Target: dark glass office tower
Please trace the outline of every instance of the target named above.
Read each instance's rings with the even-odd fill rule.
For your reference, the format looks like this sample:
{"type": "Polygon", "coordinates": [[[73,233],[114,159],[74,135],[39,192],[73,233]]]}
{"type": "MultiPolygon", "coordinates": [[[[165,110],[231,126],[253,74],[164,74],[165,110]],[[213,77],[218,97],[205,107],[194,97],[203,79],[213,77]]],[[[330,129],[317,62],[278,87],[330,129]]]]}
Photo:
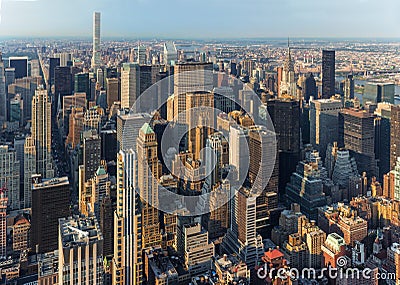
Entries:
{"type": "Polygon", "coordinates": [[[313,73],[310,73],[307,77],[305,81],[305,90],[304,94],[305,98],[304,98],[306,102],[308,102],[311,96],[312,97],[315,99],[319,98],[318,97],[318,92],[315,79],[313,73]]]}
{"type": "Polygon", "coordinates": [[[335,94],[335,51],[331,50],[323,50],[322,55],[322,98],[328,99],[335,94]]]}
{"type": "Polygon", "coordinates": [[[358,109],[344,109],[339,113],[338,124],[339,135],[338,140],[338,146],[343,147],[349,150],[351,155],[356,159],[358,169],[360,173],[366,172],[369,177],[378,176],[377,161],[375,157],[375,115],[358,109]]]}
{"type": "Polygon", "coordinates": [[[40,253],[48,252],[57,249],[58,243],[58,222],[60,218],[68,217],[70,213],[69,209],[70,193],[68,177],[55,178],[46,180],[42,180],[40,175],[35,175],[33,178],[32,191],[32,199],[31,244],[33,251],[37,251],[40,253]]]}
{"type": "Polygon", "coordinates": [[[279,178],[280,194],[283,194],[287,183],[289,182],[291,174],[296,171],[296,166],[299,160],[300,148],[300,108],[299,101],[295,100],[281,98],[283,99],[275,99],[267,101],[267,106],[268,112],[274,125],[275,131],[277,136],[279,152],[279,178]]]}
{"type": "Polygon", "coordinates": [[[48,82],[50,85],[50,86],[54,84],[55,68],[59,66],[60,66],[60,58],[50,58],[49,61],[49,75],[48,82]]]}
{"type": "Polygon", "coordinates": [[[89,76],[89,74],[87,73],[77,73],[79,74],[75,74],[74,81],[74,92],[77,93],[85,92],[86,93],[86,97],[89,101],[90,97],[89,76]]]}
{"type": "Polygon", "coordinates": [[[11,68],[15,68],[15,77],[16,79],[23,78],[28,76],[28,57],[10,57],[9,60],[9,67],[11,68]]]}
{"type": "Polygon", "coordinates": [[[400,129],[400,106],[391,106],[391,116],[390,125],[391,123],[390,130],[391,134],[390,141],[391,146],[390,147],[390,169],[392,170],[395,168],[397,159],[400,155],[400,135],[399,137],[400,129]]]}
{"type": "Polygon", "coordinates": [[[63,101],[63,97],[67,95],[72,95],[72,81],[71,68],[67,66],[62,66],[64,67],[56,67],[54,71],[54,78],[55,94],[54,98],[55,102],[53,105],[54,110],[57,110],[59,102],[61,107],[62,107],[63,101]],[[60,102],[57,101],[60,100],[60,102]]]}

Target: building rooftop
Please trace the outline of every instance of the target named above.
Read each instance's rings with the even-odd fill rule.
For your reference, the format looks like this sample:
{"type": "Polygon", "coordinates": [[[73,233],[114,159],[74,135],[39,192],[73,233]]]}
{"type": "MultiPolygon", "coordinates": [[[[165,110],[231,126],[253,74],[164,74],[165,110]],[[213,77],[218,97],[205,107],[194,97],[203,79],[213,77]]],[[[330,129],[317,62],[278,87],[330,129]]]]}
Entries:
{"type": "Polygon", "coordinates": [[[65,248],[84,245],[96,242],[102,240],[103,238],[99,225],[95,216],[88,216],[90,217],[82,216],[75,216],[67,218],[63,218],[59,220],[61,239],[63,243],[63,247],[65,248]]]}
{"type": "Polygon", "coordinates": [[[128,120],[132,119],[149,119],[149,121],[152,117],[150,114],[146,113],[135,113],[125,110],[120,110],[118,116],[123,119],[125,120],[128,119],[128,120]]]}
{"type": "Polygon", "coordinates": [[[148,249],[145,253],[148,259],[149,266],[150,266],[154,274],[157,279],[176,278],[178,277],[178,273],[177,271],[168,257],[163,251],[161,247],[157,247],[157,248],[148,249]]]}
{"type": "Polygon", "coordinates": [[[69,181],[67,176],[63,177],[48,179],[42,180],[42,182],[38,183],[34,183],[32,186],[33,189],[44,188],[48,188],[56,186],[69,185],[69,181]]]}
{"type": "Polygon", "coordinates": [[[218,258],[215,260],[215,264],[223,271],[228,271],[232,272],[238,268],[242,266],[246,266],[246,264],[235,255],[229,255],[224,254],[222,257],[218,258]]]}
{"type": "Polygon", "coordinates": [[[141,127],[141,131],[145,134],[153,134],[154,132],[150,125],[147,123],[146,123],[141,127]]]}
{"type": "Polygon", "coordinates": [[[284,256],[284,255],[280,250],[276,249],[270,249],[270,250],[264,253],[266,257],[267,257],[271,260],[277,259],[279,258],[283,258],[284,256]]]}
{"type": "Polygon", "coordinates": [[[331,104],[335,103],[338,104],[338,103],[342,104],[343,103],[339,100],[333,99],[319,99],[311,101],[314,103],[320,104],[324,104],[333,103],[331,104]]]}
{"type": "Polygon", "coordinates": [[[346,108],[341,111],[342,114],[344,114],[352,116],[359,118],[373,118],[374,116],[374,114],[370,113],[365,110],[358,109],[354,108],[346,108]]]}
{"type": "Polygon", "coordinates": [[[98,170],[96,172],[96,176],[104,175],[108,174],[107,173],[104,168],[103,166],[99,166],[98,170]]]}
{"type": "Polygon", "coordinates": [[[326,241],[325,240],[325,245],[329,247],[328,248],[335,251],[336,252],[340,252],[340,250],[341,246],[345,246],[346,244],[344,239],[336,233],[333,233],[328,235],[326,241]]]}
{"type": "Polygon", "coordinates": [[[58,259],[59,255],[58,250],[54,250],[56,251],[45,253],[43,254],[38,257],[39,261],[38,263],[39,265],[39,269],[38,273],[39,277],[43,277],[52,275],[57,273],[58,271],[58,259]]]}

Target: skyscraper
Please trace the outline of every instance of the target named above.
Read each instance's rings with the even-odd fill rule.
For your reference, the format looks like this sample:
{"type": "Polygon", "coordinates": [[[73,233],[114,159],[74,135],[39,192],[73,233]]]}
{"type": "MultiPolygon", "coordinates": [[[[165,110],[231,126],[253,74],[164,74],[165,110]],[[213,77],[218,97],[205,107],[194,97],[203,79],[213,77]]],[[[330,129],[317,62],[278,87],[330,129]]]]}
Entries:
{"type": "Polygon", "coordinates": [[[6,120],[7,118],[7,99],[6,94],[7,96],[6,87],[5,68],[4,63],[2,58],[2,54],[0,52],[0,107],[0,120],[6,120]]]}
{"type": "Polygon", "coordinates": [[[398,201],[400,201],[400,157],[398,157],[396,161],[396,162],[393,174],[394,174],[394,199],[398,201]]]}
{"type": "Polygon", "coordinates": [[[96,79],[97,79],[96,83],[98,83],[100,88],[104,87],[104,74],[103,69],[99,68],[98,68],[96,72],[96,79]]]}
{"type": "Polygon", "coordinates": [[[296,97],[297,86],[296,83],[295,76],[294,63],[291,56],[291,52],[290,47],[288,41],[288,48],[286,58],[283,69],[282,74],[282,79],[280,83],[279,92],[278,97],[281,97],[287,95],[287,96],[296,97]]]}
{"type": "Polygon", "coordinates": [[[80,143],[81,133],[83,131],[84,119],[84,111],[83,113],[84,108],[82,107],[71,107],[71,112],[69,116],[69,122],[68,127],[69,125],[68,136],[66,141],[66,145],[71,145],[72,150],[74,148],[80,143]]]}
{"type": "Polygon", "coordinates": [[[174,103],[173,105],[174,109],[173,113],[173,117],[177,117],[180,113],[179,120],[180,123],[186,123],[186,118],[185,114],[186,106],[186,93],[190,92],[207,91],[211,92],[213,89],[213,78],[212,73],[213,67],[212,63],[184,63],[175,65],[174,72],[174,103]]]}
{"type": "Polygon", "coordinates": [[[221,87],[217,87],[213,89],[214,97],[214,108],[221,111],[226,113],[227,114],[235,110],[236,106],[235,102],[235,98],[233,89],[230,87],[223,86],[221,87]]]}
{"type": "MultiPolygon", "coordinates": [[[[42,80],[41,77],[37,78],[27,77],[29,78],[17,79],[12,83],[8,85],[8,98],[10,99],[16,96],[19,93],[23,99],[23,117],[25,122],[31,119],[32,104],[32,100],[35,92],[41,84],[42,80]]],[[[10,100],[7,100],[7,109],[10,109],[10,100]]]]}
{"type": "Polygon", "coordinates": [[[139,44],[137,50],[137,62],[139,65],[143,65],[147,64],[146,47],[142,45],[139,44]]]}
{"type": "Polygon", "coordinates": [[[20,161],[17,160],[17,155],[15,151],[6,145],[0,145],[0,187],[7,187],[7,192],[8,200],[10,209],[16,210],[20,209],[20,161]]]}
{"type": "Polygon", "coordinates": [[[223,246],[227,252],[234,252],[249,266],[254,266],[258,262],[260,257],[264,254],[264,247],[261,236],[257,233],[256,226],[256,203],[257,197],[248,189],[242,188],[236,192],[234,199],[231,200],[232,204],[231,208],[232,210],[232,218],[231,226],[226,236],[224,237],[223,246]]]}
{"type": "Polygon", "coordinates": [[[98,71],[97,70],[101,65],[101,55],[100,38],[100,34],[101,14],[98,12],[94,12],[93,17],[93,49],[92,62],[91,66],[94,71],[98,71]]]}
{"type": "Polygon", "coordinates": [[[304,98],[307,103],[310,99],[312,97],[315,99],[319,98],[318,97],[318,92],[315,79],[313,73],[310,73],[307,77],[305,81],[305,83],[304,98]]]}
{"type": "Polygon", "coordinates": [[[375,156],[375,117],[373,114],[357,109],[344,109],[339,114],[339,123],[338,128],[339,132],[338,145],[340,147],[344,147],[349,150],[352,156],[356,159],[359,173],[366,172],[368,176],[378,176],[377,162],[375,156]]]}
{"type": "Polygon", "coordinates": [[[348,101],[354,99],[355,84],[353,76],[353,74],[348,74],[344,81],[344,97],[345,101],[348,101]]]}
{"type": "Polygon", "coordinates": [[[91,99],[90,96],[91,95],[90,92],[89,77],[89,73],[86,73],[83,72],[75,74],[74,79],[74,91],[75,93],[79,93],[83,92],[86,93],[86,97],[89,101],[91,99]]]}
{"type": "Polygon", "coordinates": [[[338,114],[342,108],[342,104],[340,100],[324,99],[319,100],[313,100],[310,104],[310,141],[314,148],[318,150],[323,160],[325,157],[326,149],[328,144],[337,141],[338,129],[338,114]]]}
{"type": "Polygon", "coordinates": [[[168,42],[164,43],[164,64],[167,65],[173,65],[177,62],[178,58],[178,55],[175,43],[171,42],[168,42]]]}
{"type": "Polygon", "coordinates": [[[216,185],[210,193],[209,205],[210,213],[202,216],[202,226],[207,230],[209,239],[212,241],[224,236],[229,226],[230,213],[229,212],[229,199],[228,194],[230,190],[230,183],[226,183],[222,185],[216,185]]]}
{"type": "Polygon", "coordinates": [[[238,181],[244,181],[247,175],[248,167],[244,162],[248,161],[249,154],[247,138],[248,140],[248,134],[247,130],[240,127],[236,125],[230,126],[229,135],[229,164],[236,168],[237,176],[238,181]]]}
{"type": "Polygon", "coordinates": [[[4,188],[1,188],[0,191],[0,259],[6,259],[7,257],[6,252],[7,246],[7,208],[8,200],[6,190],[8,189],[4,188]]]}
{"type": "Polygon", "coordinates": [[[132,108],[136,100],[140,95],[140,66],[135,63],[124,63],[121,70],[121,108],[125,108],[129,109],[132,108]]]}
{"type": "Polygon", "coordinates": [[[106,82],[107,102],[107,107],[110,109],[113,103],[120,100],[120,88],[121,82],[120,84],[120,79],[116,78],[106,78],[106,82]]]}
{"type": "Polygon", "coordinates": [[[60,103],[62,107],[63,102],[63,97],[67,95],[72,95],[72,81],[71,68],[68,66],[61,66],[55,68],[54,74],[55,96],[55,107],[59,106],[58,105],[58,100],[60,99],[61,101],[60,103]]]}
{"type": "MultiPolygon", "coordinates": [[[[24,176],[24,147],[26,136],[24,135],[16,135],[14,138],[14,148],[16,152],[17,158],[17,159],[20,163],[20,189],[23,190],[24,176]]],[[[24,207],[22,203],[21,207],[24,207]]]]}
{"type": "Polygon", "coordinates": [[[139,135],[139,131],[145,122],[149,122],[152,117],[150,114],[144,113],[140,113],[136,114],[128,112],[121,111],[117,116],[117,145],[118,150],[123,150],[136,149],[137,139],[139,135]]]}
{"type": "Polygon", "coordinates": [[[143,284],[142,259],[142,231],[140,206],[137,190],[137,159],[134,151],[131,149],[124,151],[120,151],[117,156],[117,173],[118,177],[117,184],[117,208],[114,215],[114,244],[113,273],[113,280],[112,284],[118,285],[131,284],[143,284]]]}
{"type": "Polygon", "coordinates": [[[28,75],[28,57],[24,56],[26,57],[10,57],[9,60],[9,67],[14,68],[15,68],[15,79],[27,77],[28,75]]]}
{"type": "Polygon", "coordinates": [[[157,152],[157,142],[155,133],[148,123],[145,123],[139,131],[139,136],[137,140],[138,168],[138,188],[141,199],[142,223],[142,244],[143,248],[161,245],[161,237],[160,230],[159,213],[157,208],[158,202],[158,182],[160,166],[159,164],[157,152]]]}
{"type": "Polygon", "coordinates": [[[311,268],[321,268],[323,264],[322,263],[323,259],[322,250],[322,246],[324,243],[326,239],[326,233],[320,229],[312,224],[315,222],[311,222],[312,225],[307,229],[304,238],[306,241],[307,249],[308,255],[309,253],[308,260],[308,267],[311,268]]]}
{"type": "Polygon", "coordinates": [[[52,104],[46,90],[42,89],[35,90],[35,95],[32,102],[32,127],[31,132],[34,143],[36,147],[36,171],[41,174],[43,178],[52,178],[54,175],[54,170],[52,166],[51,145],[51,106],[52,104]]]}
{"type": "Polygon", "coordinates": [[[400,129],[400,106],[392,105],[391,108],[390,130],[391,135],[390,136],[390,169],[394,169],[397,159],[400,155],[400,135],[399,137],[400,129]]]}
{"type": "Polygon", "coordinates": [[[59,221],[59,239],[58,244],[59,260],[58,264],[59,272],[59,284],[71,283],[76,284],[88,284],[99,285],[103,283],[103,236],[98,223],[96,217],[92,216],[87,217],[83,216],[74,216],[67,218],[61,218],[59,221]]]}
{"type": "Polygon", "coordinates": [[[271,218],[272,213],[278,208],[278,195],[279,173],[279,161],[277,153],[278,151],[275,139],[275,133],[273,133],[262,126],[255,126],[250,128],[249,133],[249,152],[250,156],[249,173],[249,178],[252,188],[252,194],[258,195],[256,207],[256,226],[257,232],[263,236],[267,236],[271,222],[275,222],[271,218]],[[265,179],[269,176],[269,180],[265,179]]]}
{"type": "Polygon", "coordinates": [[[191,92],[186,94],[186,123],[188,127],[189,132],[188,137],[188,147],[189,151],[193,154],[195,159],[200,159],[200,152],[206,145],[206,139],[213,131],[212,127],[214,126],[214,94],[210,92],[199,91],[197,92],[191,92]]]}
{"type": "Polygon", "coordinates": [[[58,248],[59,219],[69,217],[70,193],[68,177],[65,177],[42,180],[39,174],[33,177],[32,196],[32,218],[31,222],[32,226],[31,235],[31,245],[34,250],[37,249],[39,253],[42,253],[52,251],[58,248]]]}
{"type": "Polygon", "coordinates": [[[103,256],[113,256],[114,238],[114,210],[113,203],[110,196],[107,196],[102,199],[100,206],[100,227],[103,233],[104,242],[103,243],[103,256]]]}
{"type": "Polygon", "coordinates": [[[264,126],[254,126],[249,129],[249,154],[250,158],[249,173],[249,179],[252,185],[254,193],[269,192],[278,193],[278,176],[279,172],[278,163],[278,159],[274,162],[274,152],[277,151],[277,146],[275,140],[275,134],[266,129],[264,126]],[[267,184],[264,179],[269,176],[267,175],[271,172],[271,176],[267,184]]]}
{"type": "Polygon", "coordinates": [[[379,180],[387,173],[392,169],[390,164],[391,156],[391,135],[392,137],[391,128],[391,109],[392,105],[387,103],[379,103],[377,109],[374,113],[378,116],[375,120],[375,153],[378,160],[379,170],[379,180]]]}
{"type": "Polygon", "coordinates": [[[15,82],[15,68],[13,68],[7,67],[9,68],[5,68],[5,78],[6,92],[8,92],[8,86],[13,83],[15,82]]]}
{"type": "Polygon", "coordinates": [[[277,137],[279,153],[279,168],[280,178],[279,185],[281,186],[280,190],[284,190],[285,185],[290,179],[290,175],[295,171],[298,160],[299,162],[300,148],[300,106],[299,101],[295,100],[282,98],[282,99],[271,100],[267,101],[267,109],[272,121],[277,137]]]}
{"type": "Polygon", "coordinates": [[[32,175],[37,173],[36,170],[36,150],[35,141],[32,136],[28,136],[25,140],[24,147],[24,179],[23,183],[24,187],[24,207],[27,208],[31,207],[32,203],[32,175]]]}
{"type": "Polygon", "coordinates": [[[49,68],[48,81],[48,85],[49,83],[51,87],[54,83],[55,68],[59,66],[60,66],[60,58],[58,57],[53,57],[49,58],[49,68]]]}
{"type": "MultiPolygon", "coordinates": [[[[344,189],[348,187],[349,178],[353,176],[358,176],[357,164],[354,158],[350,156],[349,150],[345,149],[337,149],[336,156],[334,159],[334,165],[332,171],[332,181],[340,187],[344,189]]],[[[327,157],[328,159],[328,152],[327,157]]]]}
{"type": "Polygon", "coordinates": [[[65,52],[61,52],[63,53],[58,54],[58,56],[60,59],[60,65],[61,67],[72,66],[73,54],[71,53],[65,52]]]}
{"type": "Polygon", "coordinates": [[[396,276],[396,283],[400,283],[400,244],[398,243],[393,243],[391,247],[387,249],[387,253],[388,259],[387,257],[388,262],[388,266],[389,264],[391,271],[389,272],[395,272],[396,276]]]}
{"type": "Polygon", "coordinates": [[[209,242],[208,235],[207,231],[204,230],[198,222],[194,224],[185,224],[183,227],[183,244],[185,260],[185,268],[194,275],[206,272],[211,266],[211,260],[214,255],[214,244],[211,242],[209,242]]]}
{"type": "Polygon", "coordinates": [[[287,204],[295,203],[299,203],[301,208],[301,212],[305,214],[310,219],[316,220],[318,212],[318,207],[325,206],[327,202],[324,191],[324,183],[326,183],[328,179],[322,179],[321,174],[325,169],[322,168],[322,164],[318,152],[311,152],[308,159],[300,162],[297,167],[295,172],[291,175],[290,181],[286,186],[286,192],[287,204]]]}
{"type": "MultiPolygon", "coordinates": [[[[83,183],[79,192],[79,207],[82,214],[88,215],[94,213],[100,221],[100,208],[103,198],[110,195],[110,188],[111,182],[108,174],[105,170],[103,166],[99,166],[97,170],[93,177],[83,183]]],[[[82,167],[78,170],[82,171],[82,167]]],[[[112,217],[112,210],[111,215],[112,217]]]]}
{"type": "Polygon", "coordinates": [[[26,250],[30,250],[29,239],[29,234],[31,225],[28,219],[28,217],[22,214],[19,214],[14,220],[14,222],[12,228],[13,232],[12,234],[13,246],[13,250],[15,251],[19,251],[21,252],[26,250]]]}
{"type": "Polygon", "coordinates": [[[395,83],[377,82],[368,82],[365,86],[363,95],[362,100],[363,98],[363,105],[367,102],[377,103],[384,102],[394,104],[395,87],[395,83]]]}
{"type": "Polygon", "coordinates": [[[40,64],[38,59],[33,59],[31,60],[30,61],[30,76],[33,77],[37,77],[41,76],[40,73],[40,64]]]}
{"type": "Polygon", "coordinates": [[[101,140],[98,134],[94,133],[89,135],[84,135],[83,142],[83,161],[85,173],[84,179],[85,182],[93,177],[98,169],[100,165],[101,155],[101,140]]]}
{"type": "Polygon", "coordinates": [[[328,99],[332,96],[335,95],[335,51],[333,50],[323,50],[322,53],[322,98],[324,99],[328,99]]]}

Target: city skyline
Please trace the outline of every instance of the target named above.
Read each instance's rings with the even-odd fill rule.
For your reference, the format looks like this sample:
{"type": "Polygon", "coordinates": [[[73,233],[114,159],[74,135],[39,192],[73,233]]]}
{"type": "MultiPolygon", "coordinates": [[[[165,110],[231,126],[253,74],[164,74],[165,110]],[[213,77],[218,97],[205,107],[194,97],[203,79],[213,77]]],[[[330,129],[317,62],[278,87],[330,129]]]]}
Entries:
{"type": "Polygon", "coordinates": [[[195,38],[270,38],[281,37],[286,35],[299,38],[375,38],[400,38],[400,32],[396,28],[400,23],[396,13],[400,7],[400,2],[392,0],[377,1],[373,0],[360,0],[349,3],[342,0],[331,2],[311,0],[300,2],[287,0],[274,3],[252,0],[244,6],[242,2],[235,0],[228,3],[224,1],[211,2],[207,1],[187,3],[179,0],[157,3],[153,1],[138,0],[134,1],[119,0],[115,1],[101,0],[94,4],[86,1],[71,0],[67,2],[43,0],[27,1],[4,0],[0,3],[1,9],[0,37],[56,37],[62,35],[66,37],[89,37],[92,33],[91,16],[94,11],[102,12],[102,37],[139,38],[180,38],[184,39],[195,38]],[[172,7],[176,7],[173,13],[164,14],[172,7]],[[46,12],[47,18],[36,17],[46,12]],[[74,14],[74,22],[68,19],[74,14]],[[386,15],[379,19],[377,15],[386,15]],[[170,21],[164,21],[167,16],[170,21]],[[57,11],[63,11],[62,15],[57,11]]]}
{"type": "Polygon", "coordinates": [[[58,0],[0,0],[0,284],[183,285],[400,285],[400,34],[396,31],[398,4],[393,0],[322,1],[318,0],[245,1],[135,0],[58,0]],[[12,33],[10,40],[1,34],[12,33]]]}

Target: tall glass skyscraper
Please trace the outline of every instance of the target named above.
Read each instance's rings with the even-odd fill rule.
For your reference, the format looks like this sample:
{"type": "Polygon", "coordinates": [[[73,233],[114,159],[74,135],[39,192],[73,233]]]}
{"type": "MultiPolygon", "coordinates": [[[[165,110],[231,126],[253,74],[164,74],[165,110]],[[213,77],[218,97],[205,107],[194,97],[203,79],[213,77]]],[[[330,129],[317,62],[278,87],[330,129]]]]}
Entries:
{"type": "Polygon", "coordinates": [[[335,95],[335,51],[333,50],[323,50],[322,53],[322,98],[327,99],[329,99],[331,96],[335,95]]]}
{"type": "Polygon", "coordinates": [[[93,17],[93,48],[92,65],[92,69],[96,71],[98,67],[102,66],[101,65],[101,60],[100,39],[100,25],[101,21],[100,20],[101,14],[98,12],[94,12],[93,17]]]}
{"type": "Polygon", "coordinates": [[[2,55],[0,52],[0,107],[0,118],[4,119],[5,120],[7,119],[7,115],[6,92],[6,85],[5,72],[5,68],[4,63],[2,59],[2,55]]]}

